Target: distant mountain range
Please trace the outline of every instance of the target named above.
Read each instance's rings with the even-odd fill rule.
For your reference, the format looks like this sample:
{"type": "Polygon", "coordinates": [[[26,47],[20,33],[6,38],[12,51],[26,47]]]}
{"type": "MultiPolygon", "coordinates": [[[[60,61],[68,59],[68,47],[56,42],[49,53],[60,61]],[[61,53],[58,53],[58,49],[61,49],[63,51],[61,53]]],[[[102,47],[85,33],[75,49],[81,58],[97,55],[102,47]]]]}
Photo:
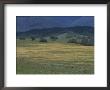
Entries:
{"type": "Polygon", "coordinates": [[[22,32],[31,30],[36,29],[41,29],[48,28],[59,27],[64,28],[69,27],[67,28],[72,27],[80,26],[78,27],[83,26],[94,27],[94,16],[17,16],[16,19],[16,26],[17,32],[22,32]]]}
{"type": "Polygon", "coordinates": [[[50,28],[38,29],[33,29],[28,31],[22,32],[18,32],[16,33],[17,37],[28,37],[32,36],[37,37],[42,37],[57,36],[65,33],[70,34],[72,33],[75,34],[89,36],[93,36],[94,34],[94,28],[93,27],[83,26],[79,26],[81,27],[78,26],[76,27],[68,27],[64,28],[63,26],[63,28],[59,27],[50,28]]]}
{"type": "Polygon", "coordinates": [[[40,41],[44,41],[51,42],[49,41],[60,42],[64,42],[68,43],[68,42],[72,43],[76,43],[86,45],[94,45],[94,17],[92,16],[72,16],[74,17],[70,16],[51,16],[53,17],[49,16],[29,16],[31,17],[23,16],[19,16],[15,19],[17,19],[16,26],[17,24],[16,28],[17,30],[16,35],[18,39],[25,38],[25,39],[28,38],[32,39],[33,37],[33,41],[35,39],[39,41],[42,40],[40,41]],[[47,40],[44,40],[45,39],[47,40]]]}

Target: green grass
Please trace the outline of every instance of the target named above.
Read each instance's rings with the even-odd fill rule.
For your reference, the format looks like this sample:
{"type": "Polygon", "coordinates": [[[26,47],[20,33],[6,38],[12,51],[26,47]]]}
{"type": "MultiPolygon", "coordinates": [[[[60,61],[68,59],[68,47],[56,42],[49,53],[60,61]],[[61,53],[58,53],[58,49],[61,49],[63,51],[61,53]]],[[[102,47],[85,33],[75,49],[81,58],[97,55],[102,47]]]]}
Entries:
{"type": "Polygon", "coordinates": [[[18,74],[94,74],[94,46],[84,46],[77,44],[61,43],[57,42],[39,43],[36,39],[35,41],[27,40],[17,40],[17,49],[16,72],[18,74]]]}

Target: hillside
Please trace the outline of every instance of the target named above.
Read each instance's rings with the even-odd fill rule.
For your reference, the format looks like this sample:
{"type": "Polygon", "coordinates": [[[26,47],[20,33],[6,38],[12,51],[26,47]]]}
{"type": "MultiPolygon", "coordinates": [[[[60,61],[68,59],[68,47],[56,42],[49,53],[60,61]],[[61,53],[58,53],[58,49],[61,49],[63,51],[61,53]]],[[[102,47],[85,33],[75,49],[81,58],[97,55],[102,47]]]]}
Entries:
{"type": "Polygon", "coordinates": [[[65,27],[67,28],[61,27],[63,28],[59,27],[48,28],[40,29],[32,29],[28,31],[22,32],[17,32],[16,35],[17,33],[17,38],[32,38],[30,37],[39,38],[47,38],[45,39],[49,40],[49,38],[54,37],[52,36],[57,37],[58,40],[56,41],[60,41],[69,42],[67,41],[73,42],[73,38],[75,41],[75,43],[79,43],[82,42],[82,39],[84,43],[88,42],[92,44],[93,46],[94,42],[94,28],[89,26],[77,26],[75,27],[65,27]]]}

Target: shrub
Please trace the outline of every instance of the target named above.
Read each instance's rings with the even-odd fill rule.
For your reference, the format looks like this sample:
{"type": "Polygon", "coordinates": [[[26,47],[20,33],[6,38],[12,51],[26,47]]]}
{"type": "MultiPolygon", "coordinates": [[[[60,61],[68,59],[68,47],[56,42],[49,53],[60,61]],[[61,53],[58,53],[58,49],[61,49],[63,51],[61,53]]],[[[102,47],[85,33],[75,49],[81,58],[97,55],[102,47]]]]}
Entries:
{"type": "Polygon", "coordinates": [[[48,41],[44,38],[42,38],[38,41],[41,42],[46,42],[48,41]]]}
{"type": "Polygon", "coordinates": [[[74,39],[71,39],[66,42],[68,43],[76,43],[78,42],[74,39]]]}
{"type": "Polygon", "coordinates": [[[85,38],[87,39],[82,39],[81,44],[88,46],[93,46],[94,45],[94,41],[91,39],[89,39],[85,38]]]}
{"type": "Polygon", "coordinates": [[[50,39],[54,41],[59,38],[55,36],[51,36],[50,39]]]}
{"type": "Polygon", "coordinates": [[[34,39],[35,41],[35,37],[31,37],[32,42],[34,39]]]}
{"type": "Polygon", "coordinates": [[[21,40],[25,40],[25,38],[23,37],[18,38],[21,40]]]}

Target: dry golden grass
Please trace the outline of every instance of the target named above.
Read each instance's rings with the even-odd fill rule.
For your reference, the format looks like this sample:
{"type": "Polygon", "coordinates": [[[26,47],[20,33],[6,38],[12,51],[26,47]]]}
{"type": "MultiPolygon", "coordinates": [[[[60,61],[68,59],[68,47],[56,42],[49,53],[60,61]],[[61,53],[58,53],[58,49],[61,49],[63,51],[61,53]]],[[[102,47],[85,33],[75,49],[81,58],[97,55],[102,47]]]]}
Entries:
{"type": "MultiPolygon", "coordinates": [[[[88,71],[86,72],[93,73],[94,65],[93,67],[94,59],[94,46],[84,46],[76,44],[60,43],[41,43],[34,41],[17,41],[17,67],[18,73],[27,73],[24,71],[27,71],[25,67],[25,64],[22,63],[25,62],[34,63],[30,65],[34,66],[33,65],[33,64],[37,65],[37,69],[35,67],[34,69],[38,71],[34,71],[31,73],[45,73],[44,68],[41,69],[40,67],[42,67],[44,65],[47,71],[45,72],[52,73],[72,73],[76,72],[77,73],[75,67],[74,69],[72,72],[69,72],[72,70],[71,68],[66,71],[66,67],[64,66],[73,66],[77,64],[80,65],[76,67],[79,68],[80,66],[84,69],[81,68],[77,70],[79,70],[78,73],[83,73],[84,73],[84,71],[82,71],[87,69],[88,67],[88,71]],[[55,70],[51,71],[53,72],[48,71],[54,66],[50,67],[49,65],[51,65],[51,64],[55,66],[55,69],[57,68],[60,62],[60,65],[63,65],[62,68],[64,67],[64,71],[57,72],[57,70],[55,70]],[[21,70],[24,68],[25,68],[25,70],[21,70]],[[37,70],[38,68],[40,70],[37,70]],[[38,72],[41,71],[43,72],[38,72]],[[89,69],[90,67],[90,71],[89,69]],[[87,66],[84,66],[85,65],[87,66]]],[[[29,64],[26,63],[28,69],[31,70],[29,64]]],[[[59,71],[60,69],[62,67],[59,67],[59,71]]]]}
{"type": "Polygon", "coordinates": [[[88,58],[89,60],[93,60],[93,52],[94,54],[93,50],[94,50],[93,48],[95,47],[91,46],[82,46],[74,44],[69,44],[71,45],[66,44],[56,43],[45,43],[41,44],[37,43],[35,46],[35,44],[30,47],[17,47],[17,57],[27,57],[32,58],[38,60],[44,59],[48,60],[46,59],[51,60],[76,60],[80,61],[78,60],[83,60],[88,58]]]}

